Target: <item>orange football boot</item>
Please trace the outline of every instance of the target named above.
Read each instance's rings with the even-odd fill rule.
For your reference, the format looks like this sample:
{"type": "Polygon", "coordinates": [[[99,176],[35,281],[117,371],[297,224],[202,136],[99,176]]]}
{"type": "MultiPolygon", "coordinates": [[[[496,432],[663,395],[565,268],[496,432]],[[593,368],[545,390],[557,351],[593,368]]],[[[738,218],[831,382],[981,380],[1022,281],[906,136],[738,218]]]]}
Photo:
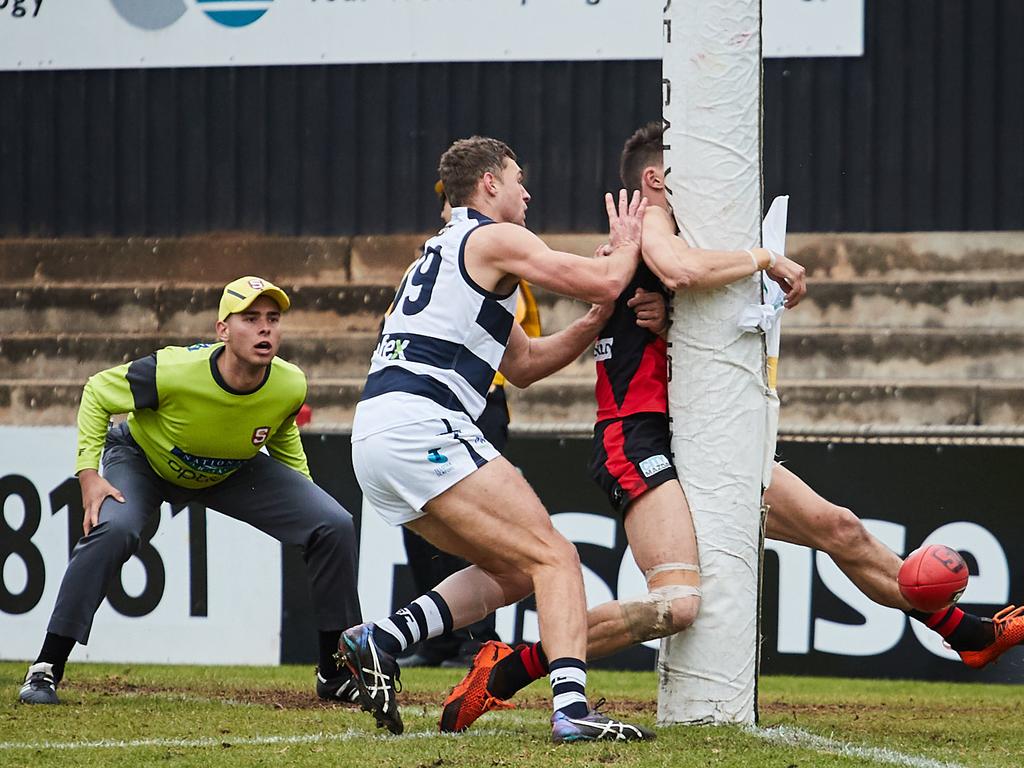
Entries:
{"type": "Polygon", "coordinates": [[[448,733],[464,731],[483,714],[494,709],[513,709],[514,704],[492,695],[488,688],[493,670],[497,663],[514,652],[513,648],[507,644],[499,641],[486,641],[478,652],[466,676],[451,692],[445,701],[439,725],[440,731],[448,733]]]}
{"type": "Polygon", "coordinates": [[[998,612],[992,619],[994,634],[994,639],[988,646],[978,651],[957,651],[963,663],[972,668],[979,669],[996,660],[1006,651],[1016,645],[1024,642],[1024,606],[1018,608],[1011,605],[998,612]]]}

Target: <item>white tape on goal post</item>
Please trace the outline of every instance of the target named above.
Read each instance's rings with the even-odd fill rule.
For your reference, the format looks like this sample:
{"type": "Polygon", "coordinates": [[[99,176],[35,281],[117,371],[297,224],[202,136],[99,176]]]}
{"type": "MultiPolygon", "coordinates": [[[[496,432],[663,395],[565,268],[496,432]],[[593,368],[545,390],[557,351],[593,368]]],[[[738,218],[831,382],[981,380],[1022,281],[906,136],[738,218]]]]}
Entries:
{"type": "MultiPolygon", "coordinates": [[[[671,332],[669,400],[675,462],[694,517],[701,562],[703,599],[698,618],[691,628],[661,642],[658,723],[753,723],[756,717],[757,620],[760,544],[760,501],[771,419],[765,375],[765,349],[762,334],[742,332],[736,323],[745,306],[761,303],[759,278],[752,277],[715,291],[680,291],[675,297],[671,332]]],[[[761,0],[666,0],[663,57],[666,176],[675,216],[682,235],[694,247],[744,249],[760,244],[761,201],[761,0]]]]}

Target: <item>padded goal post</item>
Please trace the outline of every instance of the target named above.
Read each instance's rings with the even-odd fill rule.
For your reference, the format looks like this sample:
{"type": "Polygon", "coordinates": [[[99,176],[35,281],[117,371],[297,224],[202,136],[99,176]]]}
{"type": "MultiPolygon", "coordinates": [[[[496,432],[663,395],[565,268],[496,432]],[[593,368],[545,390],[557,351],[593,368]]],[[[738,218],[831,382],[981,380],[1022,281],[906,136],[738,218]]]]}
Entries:
{"type": "MultiPolygon", "coordinates": [[[[694,517],[701,563],[703,600],[697,621],[686,631],[661,641],[658,723],[753,723],[756,718],[756,682],[759,634],[758,613],[761,547],[761,490],[770,474],[778,401],[767,383],[764,335],[742,331],[737,322],[746,307],[762,303],[760,277],[752,277],[718,290],[681,292],[675,296],[670,341],[669,411],[672,421],[674,458],[694,517]]],[[[666,181],[681,235],[694,247],[742,249],[760,245],[762,204],[761,144],[761,0],[665,0],[663,70],[666,181]]]]}

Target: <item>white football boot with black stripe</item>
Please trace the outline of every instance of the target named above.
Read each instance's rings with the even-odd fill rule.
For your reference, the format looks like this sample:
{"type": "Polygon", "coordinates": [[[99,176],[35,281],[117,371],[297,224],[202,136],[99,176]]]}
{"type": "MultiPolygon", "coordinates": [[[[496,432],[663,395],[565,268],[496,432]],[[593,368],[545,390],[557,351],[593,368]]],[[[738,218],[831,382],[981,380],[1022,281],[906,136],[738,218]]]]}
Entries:
{"type": "Polygon", "coordinates": [[[556,743],[568,743],[580,741],[596,741],[600,740],[619,741],[654,740],[657,736],[652,732],[638,726],[610,718],[598,711],[605,702],[602,698],[584,718],[571,718],[561,712],[555,712],[552,717],[552,741],[556,743]]]}
{"type": "Polygon", "coordinates": [[[24,683],[20,690],[19,701],[28,704],[58,704],[59,702],[56,692],[57,683],[53,673],[53,665],[45,662],[38,662],[29,667],[24,683]]]}

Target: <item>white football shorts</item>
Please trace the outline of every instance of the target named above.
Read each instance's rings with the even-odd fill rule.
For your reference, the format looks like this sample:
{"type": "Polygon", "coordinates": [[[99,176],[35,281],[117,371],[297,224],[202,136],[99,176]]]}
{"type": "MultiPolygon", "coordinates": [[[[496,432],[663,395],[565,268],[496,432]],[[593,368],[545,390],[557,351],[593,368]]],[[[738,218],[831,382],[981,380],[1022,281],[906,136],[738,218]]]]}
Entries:
{"type": "Polygon", "coordinates": [[[366,501],[391,525],[398,526],[425,515],[422,506],[500,455],[470,420],[453,418],[436,418],[425,421],[403,425],[352,440],[353,467],[366,501]]]}

